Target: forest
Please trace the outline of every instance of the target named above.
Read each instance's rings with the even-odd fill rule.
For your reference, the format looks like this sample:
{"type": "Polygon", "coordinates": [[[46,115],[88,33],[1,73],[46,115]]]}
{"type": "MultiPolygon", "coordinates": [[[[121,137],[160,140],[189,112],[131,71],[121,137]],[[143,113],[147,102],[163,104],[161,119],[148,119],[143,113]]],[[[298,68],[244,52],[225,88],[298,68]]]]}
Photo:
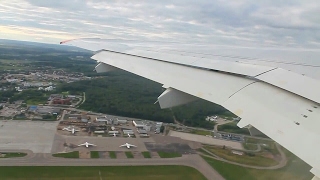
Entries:
{"type": "MultiPolygon", "coordinates": [[[[53,93],[59,93],[67,91],[71,94],[86,94],[86,101],[79,107],[85,110],[123,116],[167,122],[174,122],[174,118],[185,125],[212,129],[214,123],[205,121],[205,116],[217,115],[221,115],[225,117],[234,117],[234,115],[222,107],[218,105],[203,100],[199,100],[192,103],[170,109],[160,109],[159,105],[154,103],[158,97],[164,90],[160,84],[123,71],[99,74],[93,71],[96,62],[90,59],[93,53],[68,46],[47,45],[35,43],[28,43],[0,40],[0,42],[4,41],[5,46],[0,46],[0,59],[13,60],[24,63],[25,68],[19,70],[19,73],[27,73],[34,68],[51,69],[62,69],[68,72],[73,72],[84,73],[84,75],[93,77],[93,79],[89,80],[60,84],[53,93]]],[[[48,94],[38,91],[25,91],[18,93],[12,90],[5,92],[0,92],[0,101],[6,101],[10,97],[10,102],[21,99],[28,104],[37,104],[46,102],[48,94]]]]}
{"type": "Polygon", "coordinates": [[[177,120],[187,126],[192,126],[212,129],[214,123],[206,121],[205,117],[209,115],[221,115],[234,117],[234,115],[222,107],[218,105],[203,100],[199,100],[192,103],[170,109],[160,109],[159,105],[154,103],[157,99],[157,98],[164,90],[161,85],[157,83],[132,74],[121,71],[122,72],[112,72],[107,74],[107,76],[98,78],[91,80],[82,81],[65,84],[60,85],[57,90],[61,92],[68,91],[72,94],[82,94],[84,91],[86,95],[86,101],[79,107],[81,108],[90,111],[137,118],[161,121],[170,123],[174,121],[173,115],[177,120]]]}

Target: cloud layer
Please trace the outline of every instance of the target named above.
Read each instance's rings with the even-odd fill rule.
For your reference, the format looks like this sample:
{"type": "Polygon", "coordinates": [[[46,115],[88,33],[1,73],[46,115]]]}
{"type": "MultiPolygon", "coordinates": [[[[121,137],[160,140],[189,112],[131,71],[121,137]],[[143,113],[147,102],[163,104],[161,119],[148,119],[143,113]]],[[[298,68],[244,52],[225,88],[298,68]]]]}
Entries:
{"type": "Polygon", "coordinates": [[[186,42],[206,44],[217,44],[237,46],[276,46],[287,47],[320,48],[320,2],[312,0],[270,1],[259,1],[239,0],[235,1],[223,0],[178,0],[173,2],[166,0],[152,0],[144,1],[140,0],[130,1],[78,0],[48,0],[44,1],[34,0],[2,0],[0,6],[0,24],[1,38],[28,40],[55,43],[65,39],[84,37],[97,37],[165,41],[186,42]]]}

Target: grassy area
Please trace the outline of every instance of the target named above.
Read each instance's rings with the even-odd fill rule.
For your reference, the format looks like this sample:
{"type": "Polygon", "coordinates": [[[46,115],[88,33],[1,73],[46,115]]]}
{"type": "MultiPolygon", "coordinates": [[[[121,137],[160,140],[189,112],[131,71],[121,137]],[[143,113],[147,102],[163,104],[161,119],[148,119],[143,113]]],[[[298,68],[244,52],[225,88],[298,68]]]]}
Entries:
{"type": "Polygon", "coordinates": [[[145,158],[151,158],[150,152],[148,151],[144,151],[146,152],[142,152],[142,154],[144,157],[145,158]]]}
{"type": "Polygon", "coordinates": [[[27,101],[26,99],[26,104],[29,105],[35,105],[44,104],[48,101],[44,100],[40,100],[32,99],[28,99],[27,101]]]}
{"type": "Polygon", "coordinates": [[[206,178],[199,172],[195,169],[190,167],[184,166],[119,166],[89,167],[73,167],[69,166],[65,167],[17,167],[0,167],[1,176],[1,180],[13,180],[11,179],[28,180],[38,179],[45,180],[61,180],[59,179],[68,180],[91,180],[102,179],[125,180],[129,179],[132,180],[139,180],[144,179],[161,180],[165,179],[172,180],[205,180],[206,178]]]}
{"type": "Polygon", "coordinates": [[[283,168],[275,170],[262,170],[247,168],[223,162],[207,157],[202,157],[216,170],[227,180],[237,180],[241,179],[250,180],[269,180],[273,179],[282,180],[310,180],[313,176],[309,171],[311,167],[295,156],[291,154],[291,155],[286,154],[289,160],[287,165],[283,168]]]}
{"type": "Polygon", "coordinates": [[[249,150],[257,150],[258,149],[258,145],[256,144],[248,143],[244,143],[242,144],[244,148],[244,149],[249,150]]]}
{"type": "Polygon", "coordinates": [[[99,158],[99,152],[97,151],[91,151],[90,154],[91,158],[99,158]]]}
{"type": "Polygon", "coordinates": [[[214,146],[205,146],[204,148],[216,155],[222,158],[233,162],[237,162],[243,164],[259,166],[266,166],[264,167],[276,165],[279,163],[275,160],[264,156],[267,155],[263,152],[255,153],[244,153],[243,155],[239,155],[232,153],[232,150],[226,148],[224,149],[220,147],[214,146]]]}
{"type": "Polygon", "coordinates": [[[64,91],[66,92],[61,92],[61,94],[67,96],[65,95],[69,95],[69,91],[64,91]]]}
{"type": "Polygon", "coordinates": [[[74,152],[65,153],[61,153],[53,154],[52,156],[56,157],[71,158],[79,158],[79,151],[72,151],[74,152]]]}
{"type": "Polygon", "coordinates": [[[117,158],[116,153],[114,151],[110,151],[109,154],[110,158],[115,159],[117,158]]]}
{"type": "Polygon", "coordinates": [[[240,128],[237,126],[237,122],[231,122],[226,124],[220,125],[218,127],[218,131],[221,131],[226,132],[239,134],[250,135],[250,133],[248,129],[246,128],[240,128]]]}
{"type": "Polygon", "coordinates": [[[12,153],[14,152],[8,152],[10,153],[3,152],[5,153],[1,153],[0,158],[8,158],[19,157],[23,157],[27,155],[27,153],[22,153],[16,152],[12,153]]]}
{"type": "Polygon", "coordinates": [[[128,151],[126,152],[125,153],[126,157],[129,158],[134,158],[133,154],[131,153],[133,152],[128,151]]]}
{"type": "Polygon", "coordinates": [[[277,149],[274,141],[272,140],[257,139],[253,138],[247,138],[249,137],[245,138],[245,143],[257,144],[261,144],[260,145],[263,151],[264,150],[270,152],[275,155],[279,153],[277,149]]]}
{"type": "Polygon", "coordinates": [[[159,151],[158,153],[161,158],[170,158],[181,157],[182,155],[182,154],[175,152],[167,152],[159,151]]]}
{"type": "Polygon", "coordinates": [[[200,135],[211,135],[211,132],[210,131],[200,130],[191,130],[191,132],[189,133],[200,135]]]}
{"type": "Polygon", "coordinates": [[[197,150],[205,155],[213,156],[207,152],[201,148],[197,150]]]}

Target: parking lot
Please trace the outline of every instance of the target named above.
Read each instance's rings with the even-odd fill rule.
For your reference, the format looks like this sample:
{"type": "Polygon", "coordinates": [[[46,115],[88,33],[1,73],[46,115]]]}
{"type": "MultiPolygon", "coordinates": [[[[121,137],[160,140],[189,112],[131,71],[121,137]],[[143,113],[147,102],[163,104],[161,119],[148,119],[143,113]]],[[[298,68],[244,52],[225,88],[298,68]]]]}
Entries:
{"type": "Polygon", "coordinates": [[[0,150],[9,149],[20,150],[18,149],[26,150],[30,150],[36,153],[50,153],[51,151],[53,141],[56,130],[57,122],[52,122],[18,121],[10,120],[12,121],[0,121],[0,150]]]}
{"type": "Polygon", "coordinates": [[[219,139],[217,139],[210,137],[200,135],[185,133],[174,131],[170,131],[169,135],[174,137],[178,137],[185,140],[199,142],[205,144],[222,146],[226,146],[231,148],[234,149],[243,150],[243,148],[240,142],[231,141],[219,139]]]}
{"type": "Polygon", "coordinates": [[[82,151],[85,149],[87,149],[91,151],[138,151],[142,152],[143,151],[147,151],[147,149],[145,145],[145,142],[154,142],[152,138],[135,138],[113,137],[97,137],[65,136],[58,135],[56,136],[60,136],[60,141],[55,139],[55,143],[53,145],[54,149],[52,153],[63,152],[78,151],[82,151]],[[78,147],[77,145],[81,144],[86,142],[97,145],[98,146],[92,146],[88,148],[84,146],[78,147]],[[129,150],[125,147],[118,147],[121,145],[126,143],[128,143],[138,146],[136,147],[131,147],[129,150]]]}

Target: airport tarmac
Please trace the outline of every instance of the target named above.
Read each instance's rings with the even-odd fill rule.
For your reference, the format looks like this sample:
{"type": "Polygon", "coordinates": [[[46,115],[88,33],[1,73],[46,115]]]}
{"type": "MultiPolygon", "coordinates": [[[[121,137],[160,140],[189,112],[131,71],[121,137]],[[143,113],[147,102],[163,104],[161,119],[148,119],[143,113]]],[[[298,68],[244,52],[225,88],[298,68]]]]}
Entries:
{"type": "Polygon", "coordinates": [[[65,152],[76,151],[80,151],[84,149],[88,149],[92,151],[138,151],[142,152],[143,151],[147,151],[147,149],[145,145],[145,142],[154,143],[154,140],[151,138],[135,138],[113,137],[93,137],[73,136],[69,136],[55,134],[54,142],[52,146],[52,153],[65,152]],[[77,145],[81,144],[86,142],[97,145],[98,146],[92,146],[88,148],[84,147],[86,146],[77,147],[77,145]],[[133,147],[129,149],[125,147],[118,147],[121,145],[126,143],[127,143],[135,145],[138,147],[133,147]]]}
{"type": "Polygon", "coordinates": [[[52,145],[58,122],[51,122],[31,121],[27,121],[11,120],[9,121],[0,121],[0,149],[10,149],[23,150],[27,149],[32,151],[35,153],[50,153],[51,151],[52,145]]]}
{"type": "Polygon", "coordinates": [[[154,143],[146,142],[145,144],[148,151],[152,151],[159,152],[157,151],[172,152],[177,152],[183,154],[195,154],[196,152],[195,150],[190,148],[187,144],[175,143],[164,144],[154,143]]]}
{"type": "Polygon", "coordinates": [[[193,134],[180,132],[174,131],[170,131],[168,135],[170,136],[177,137],[178,137],[185,140],[199,142],[205,144],[222,146],[226,146],[231,148],[234,149],[243,150],[241,143],[233,141],[229,141],[225,140],[217,139],[211,137],[207,137],[207,136],[193,134]]]}

